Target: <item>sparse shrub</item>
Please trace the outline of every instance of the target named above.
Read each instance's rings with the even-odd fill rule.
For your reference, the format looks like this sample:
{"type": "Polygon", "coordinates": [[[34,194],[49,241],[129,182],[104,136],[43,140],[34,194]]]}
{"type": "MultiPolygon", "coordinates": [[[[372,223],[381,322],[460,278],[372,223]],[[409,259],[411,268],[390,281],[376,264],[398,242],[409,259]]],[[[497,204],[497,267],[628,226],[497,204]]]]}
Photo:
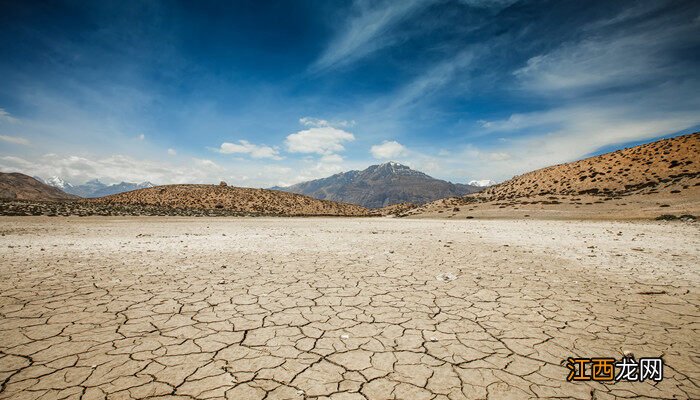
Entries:
{"type": "Polygon", "coordinates": [[[657,217],[656,216],[656,220],[670,221],[678,219],[679,218],[674,215],[668,214],[664,214],[657,217]]]}

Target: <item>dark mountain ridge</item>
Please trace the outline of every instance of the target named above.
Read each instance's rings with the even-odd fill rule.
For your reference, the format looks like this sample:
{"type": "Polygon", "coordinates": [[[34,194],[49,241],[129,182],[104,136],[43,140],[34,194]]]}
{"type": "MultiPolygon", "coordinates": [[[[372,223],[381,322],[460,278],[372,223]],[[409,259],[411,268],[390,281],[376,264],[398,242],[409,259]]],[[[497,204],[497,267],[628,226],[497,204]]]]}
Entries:
{"type": "Polygon", "coordinates": [[[287,187],[276,187],[272,189],[307,195],[320,199],[356,204],[370,208],[379,208],[400,203],[424,204],[445,197],[461,196],[481,190],[482,188],[469,185],[452,183],[434,178],[422,172],[414,170],[407,166],[394,162],[388,162],[383,164],[373,165],[362,171],[354,170],[333,175],[329,177],[300,183],[287,187]]]}

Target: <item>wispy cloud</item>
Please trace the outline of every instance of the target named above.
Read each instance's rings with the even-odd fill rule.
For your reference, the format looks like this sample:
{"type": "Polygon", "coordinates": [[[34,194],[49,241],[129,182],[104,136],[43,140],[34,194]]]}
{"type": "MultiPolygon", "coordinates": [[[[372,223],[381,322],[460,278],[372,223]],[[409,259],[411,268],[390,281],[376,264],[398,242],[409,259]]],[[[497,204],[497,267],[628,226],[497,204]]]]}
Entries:
{"type": "Polygon", "coordinates": [[[519,0],[459,0],[460,2],[473,7],[482,8],[501,9],[509,6],[517,2],[519,0]]]}
{"type": "Polygon", "coordinates": [[[23,145],[30,145],[30,141],[25,138],[17,136],[1,135],[0,136],[0,141],[2,141],[14,144],[23,145]]]}
{"type": "Polygon", "coordinates": [[[279,155],[279,151],[275,148],[265,145],[257,145],[244,140],[239,140],[238,143],[232,143],[226,142],[222,143],[218,151],[223,154],[247,154],[254,158],[266,158],[278,160],[282,159],[279,155]]]}
{"type": "Polygon", "coordinates": [[[435,2],[431,0],[411,0],[375,2],[360,0],[354,3],[354,15],[348,19],[340,29],[340,33],[332,40],[325,51],[313,65],[312,70],[318,71],[354,62],[392,43],[392,37],[388,32],[404,19],[435,2]]]}
{"type": "MultiPolygon", "coordinates": [[[[477,120],[475,128],[466,128],[464,136],[466,144],[456,145],[438,157],[427,154],[411,153],[415,165],[422,165],[443,176],[462,181],[466,178],[504,180],[514,175],[550,165],[580,159],[602,148],[650,139],[700,126],[700,78],[688,72],[697,68],[697,61],[682,55],[683,49],[700,46],[700,26],[687,16],[675,14],[638,21],[644,10],[624,10],[620,17],[609,18],[599,24],[590,24],[580,39],[562,43],[529,59],[524,65],[514,68],[512,88],[505,89],[515,98],[527,98],[531,104],[539,104],[539,111],[515,112],[499,119],[477,120]]],[[[452,84],[482,58],[477,59],[462,63],[443,62],[404,87],[402,96],[396,96],[395,104],[402,106],[422,102],[425,96],[441,88],[452,90],[452,84]]]]}
{"type": "MultiPolygon", "coordinates": [[[[2,65],[6,83],[0,90],[4,101],[0,113],[0,165],[77,179],[149,180],[159,183],[227,181],[231,184],[263,185],[317,178],[349,168],[363,168],[379,159],[395,158],[439,177],[459,181],[488,178],[499,180],[529,169],[579,158],[603,146],[649,138],[700,124],[700,83],[698,59],[692,51],[700,46],[699,6],[697,2],[650,2],[584,7],[565,2],[509,6],[515,0],[355,0],[342,16],[332,15],[335,33],[328,38],[322,26],[331,19],[327,12],[310,13],[309,36],[288,38],[289,32],[271,28],[270,40],[231,44],[237,55],[231,59],[231,47],[214,45],[193,57],[192,48],[177,48],[183,44],[156,5],[151,19],[141,6],[128,7],[84,5],[100,15],[90,26],[106,27],[83,36],[61,25],[31,26],[41,40],[22,37],[24,51],[2,65]],[[256,131],[254,143],[229,139],[223,132],[256,131]],[[307,70],[315,73],[314,79],[297,74],[307,60],[315,61],[307,70]],[[238,61],[254,59],[270,67],[260,68],[238,61]],[[221,62],[241,73],[222,74],[221,62]],[[41,48],[63,50],[47,58],[41,48]],[[556,28],[566,19],[566,29],[556,28]],[[41,156],[45,151],[61,155],[41,156]]],[[[196,39],[213,39],[205,28],[196,39]]],[[[254,35],[262,26],[237,33],[254,35]]],[[[16,21],[18,27],[36,20],[16,21]]]]}
{"type": "MultiPolygon", "coordinates": [[[[700,27],[683,14],[671,14],[639,20],[640,16],[651,11],[648,7],[623,10],[619,15],[587,25],[582,39],[562,43],[549,51],[530,58],[527,63],[514,71],[516,82],[514,95],[539,100],[544,106],[538,111],[513,113],[504,118],[478,121],[479,128],[471,134],[472,138],[494,138],[490,143],[469,149],[476,158],[489,158],[488,169],[494,173],[493,178],[503,179],[515,174],[557,163],[573,161],[605,147],[654,138],[691,128],[700,124],[700,78],[687,72],[697,68],[697,62],[679,55],[687,48],[700,46],[700,27]],[[491,157],[487,153],[503,153],[508,158],[491,157]]],[[[468,161],[463,164],[476,171],[484,172],[482,167],[468,161]]]]}
{"type": "Polygon", "coordinates": [[[18,119],[14,117],[8,112],[4,109],[0,107],[0,121],[6,121],[12,123],[18,122],[18,119]]]}
{"type": "Polygon", "coordinates": [[[193,157],[192,160],[197,166],[205,168],[212,170],[223,171],[224,169],[215,162],[212,160],[208,159],[204,159],[193,157]]]}
{"type": "Polygon", "coordinates": [[[395,109],[405,106],[411,105],[418,100],[423,100],[449,85],[461,74],[468,70],[475,58],[475,53],[473,49],[469,48],[438,63],[402,87],[396,92],[391,95],[390,107],[395,109]]]}
{"type": "Polygon", "coordinates": [[[355,120],[346,121],[348,120],[329,121],[324,119],[315,118],[311,117],[303,117],[299,119],[299,123],[304,126],[315,127],[328,127],[328,126],[344,128],[351,127],[355,125],[355,120]]]}
{"type": "Polygon", "coordinates": [[[614,30],[603,35],[597,32],[620,22],[636,17],[649,10],[646,8],[635,7],[624,11],[617,16],[586,27],[588,36],[578,41],[565,43],[552,51],[532,57],[527,61],[526,65],[516,70],[514,74],[526,90],[546,94],[550,93],[574,95],[595,90],[608,90],[632,85],[655,84],[667,80],[685,77],[690,66],[676,57],[677,52],[700,45],[700,27],[688,19],[675,19],[661,23],[653,21],[614,30]]]}

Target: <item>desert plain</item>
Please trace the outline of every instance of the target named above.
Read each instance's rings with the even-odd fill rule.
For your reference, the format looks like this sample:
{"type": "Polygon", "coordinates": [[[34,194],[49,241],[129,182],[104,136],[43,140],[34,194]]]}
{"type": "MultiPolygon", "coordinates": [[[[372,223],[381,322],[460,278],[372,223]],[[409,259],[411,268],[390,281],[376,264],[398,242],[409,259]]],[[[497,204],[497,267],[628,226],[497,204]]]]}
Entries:
{"type": "Polygon", "coordinates": [[[436,220],[430,219],[354,218],[0,217],[0,399],[130,399],[153,398],[204,399],[349,399],[700,398],[700,226],[680,221],[436,220]],[[663,357],[665,364],[662,382],[567,382],[566,357],[615,357],[631,353],[638,357],[663,357]]]}

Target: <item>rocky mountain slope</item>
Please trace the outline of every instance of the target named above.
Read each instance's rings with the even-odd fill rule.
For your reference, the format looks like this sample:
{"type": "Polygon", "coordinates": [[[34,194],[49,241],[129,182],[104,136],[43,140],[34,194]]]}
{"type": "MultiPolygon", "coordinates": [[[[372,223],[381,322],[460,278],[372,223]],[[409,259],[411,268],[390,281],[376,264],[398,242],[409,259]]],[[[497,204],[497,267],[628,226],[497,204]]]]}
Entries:
{"type": "Polygon", "coordinates": [[[139,183],[123,182],[116,184],[109,185],[105,185],[101,188],[95,190],[91,193],[85,196],[90,198],[95,197],[100,197],[126,192],[141,189],[155,187],[153,183],[147,181],[139,183]]]}
{"type": "Polygon", "coordinates": [[[315,199],[307,196],[273,190],[231,187],[223,185],[165,185],[112,195],[104,197],[82,200],[85,202],[110,205],[117,207],[127,205],[152,206],[181,209],[214,210],[223,210],[239,213],[266,215],[281,215],[290,216],[313,215],[346,216],[361,216],[370,215],[369,210],[359,206],[315,199]]]}
{"type": "Polygon", "coordinates": [[[373,165],[362,171],[351,171],[337,174],[326,178],[300,183],[292,186],[274,189],[306,195],[316,198],[355,204],[370,208],[380,208],[394,204],[405,203],[423,204],[438,199],[453,196],[459,196],[481,190],[479,187],[461,184],[456,184],[433,178],[423,173],[394,162],[388,162],[380,165],[373,165]]]}
{"type": "Polygon", "coordinates": [[[27,175],[19,173],[0,173],[0,199],[9,200],[55,201],[58,200],[69,200],[78,198],[76,196],[65,193],[59,189],[55,188],[27,175]]]}
{"type": "Polygon", "coordinates": [[[101,197],[124,192],[147,188],[156,186],[148,181],[139,183],[123,182],[116,184],[108,185],[101,182],[97,179],[90,180],[80,185],[73,185],[59,177],[55,176],[42,181],[49,185],[58,188],[67,193],[87,198],[101,197]]]}
{"type": "Polygon", "coordinates": [[[644,218],[670,214],[700,214],[700,133],[693,133],[625,149],[569,163],[552,166],[527,173],[486,189],[478,193],[458,198],[443,199],[410,211],[410,215],[464,217],[496,217],[543,216],[589,218],[644,218]]]}
{"type": "Polygon", "coordinates": [[[574,195],[591,194],[603,196],[622,195],[637,193],[648,193],[672,187],[682,192],[689,186],[697,184],[700,177],[700,132],[689,135],[666,139],[593,157],[570,163],[557,165],[530,172],[484,190],[479,196],[491,199],[505,199],[541,195],[574,195]]]}

